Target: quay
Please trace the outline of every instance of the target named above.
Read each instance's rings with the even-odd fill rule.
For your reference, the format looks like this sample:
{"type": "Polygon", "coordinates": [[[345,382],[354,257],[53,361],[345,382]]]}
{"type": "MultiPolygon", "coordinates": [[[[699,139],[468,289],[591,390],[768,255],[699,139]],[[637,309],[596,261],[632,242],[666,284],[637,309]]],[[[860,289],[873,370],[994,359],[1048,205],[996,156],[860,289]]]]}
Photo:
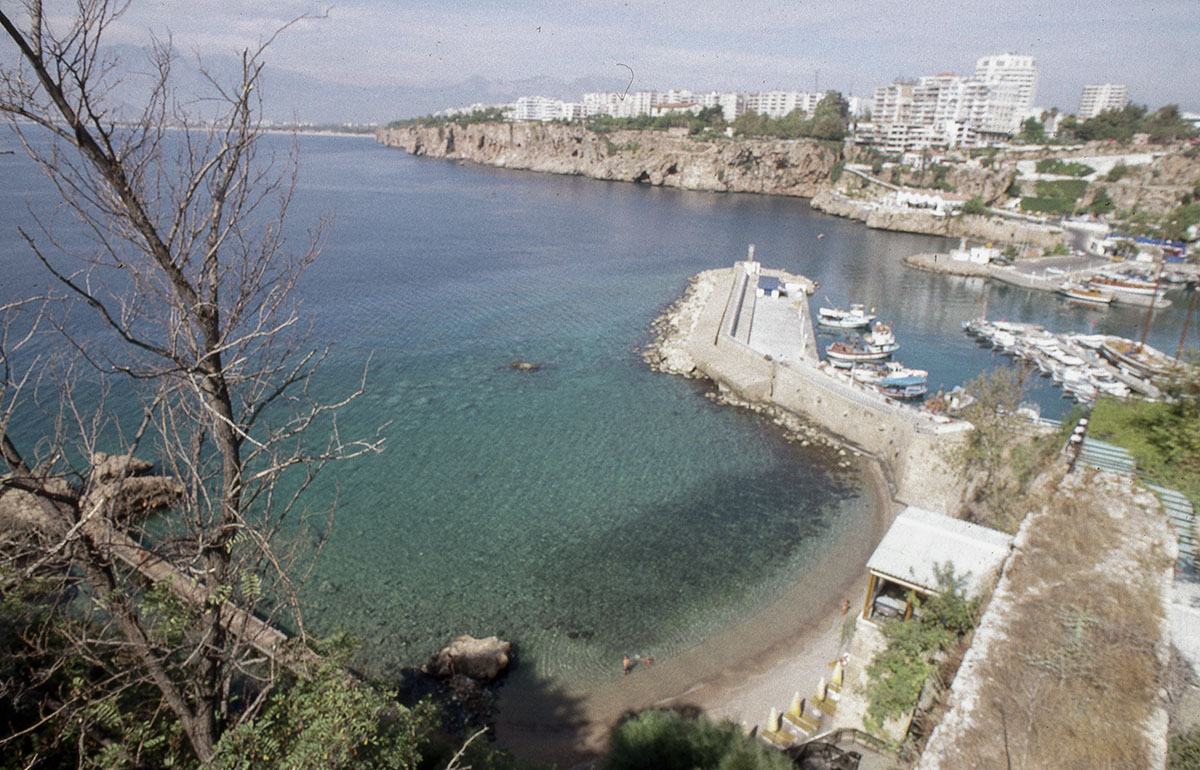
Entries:
{"type": "Polygon", "coordinates": [[[949,513],[958,504],[961,482],[946,458],[972,428],[970,424],[893,402],[877,391],[850,380],[820,360],[808,297],[816,287],[808,278],[763,268],[753,258],[753,245],[748,259],[723,270],[707,271],[713,285],[683,342],[693,369],[748,402],[770,404],[800,416],[882,463],[897,501],[949,513]],[[760,284],[770,288],[760,292],[760,284]]]}

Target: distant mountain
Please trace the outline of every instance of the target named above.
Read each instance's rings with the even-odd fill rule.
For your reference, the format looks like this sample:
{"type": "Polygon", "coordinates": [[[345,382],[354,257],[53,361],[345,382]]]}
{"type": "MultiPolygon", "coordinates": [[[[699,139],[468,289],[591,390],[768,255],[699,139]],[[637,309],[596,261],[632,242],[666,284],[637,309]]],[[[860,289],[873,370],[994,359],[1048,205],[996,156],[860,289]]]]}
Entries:
{"type": "MultiPolygon", "coordinates": [[[[533,95],[578,100],[587,91],[623,88],[618,78],[588,77],[569,80],[547,77],[538,77],[509,81],[500,81],[474,77],[452,84],[415,87],[377,82],[346,83],[329,81],[311,75],[271,66],[269,60],[263,70],[260,94],[265,119],[276,122],[348,123],[381,123],[479,103],[489,104],[513,101],[520,96],[533,95]]],[[[153,70],[143,49],[119,45],[112,50],[121,60],[122,82],[108,94],[123,105],[125,113],[138,114],[153,70]]],[[[192,110],[203,109],[204,101],[193,101],[193,96],[213,93],[194,55],[180,53],[173,64],[172,77],[182,103],[192,110]]],[[[229,56],[205,56],[204,69],[221,83],[235,83],[241,72],[241,58],[229,56]]]]}
{"type": "Polygon", "coordinates": [[[610,79],[598,77],[579,78],[569,81],[546,77],[529,78],[515,81],[496,81],[475,77],[453,84],[423,87],[365,83],[352,85],[324,82],[303,74],[268,68],[264,72],[264,112],[268,118],[279,121],[332,122],[384,122],[423,115],[449,108],[462,107],[477,103],[493,104],[512,101],[521,96],[537,95],[572,100],[579,100],[584,92],[620,87],[610,79]]]}

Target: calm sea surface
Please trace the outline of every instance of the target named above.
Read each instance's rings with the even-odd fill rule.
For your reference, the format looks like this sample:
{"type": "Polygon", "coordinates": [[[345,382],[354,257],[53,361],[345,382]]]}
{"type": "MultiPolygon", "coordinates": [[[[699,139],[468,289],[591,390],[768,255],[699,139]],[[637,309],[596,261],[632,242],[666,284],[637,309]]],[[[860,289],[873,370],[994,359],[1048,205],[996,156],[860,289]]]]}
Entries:
{"type": "MultiPolygon", "coordinates": [[[[360,138],[302,137],[299,189],[289,222],[296,240],[323,214],[335,215],[327,246],[301,287],[317,341],[337,344],[317,387],[331,396],[352,389],[369,357],[368,391],[339,421],[343,434],[368,433],[386,422],[387,452],[328,471],[306,501],[314,511],[337,501],[337,519],[307,590],[310,623],[322,632],[344,627],[365,639],[364,665],[379,675],[419,662],[457,633],[498,634],[519,641],[524,668],[569,687],[612,675],[621,654],[669,655],[746,616],[794,581],[832,539],[853,537],[870,515],[858,474],[837,467],[830,450],[787,443],[761,418],[706,400],[702,384],[650,372],[634,350],[648,341],[651,320],[681,295],[689,275],[743,258],[751,242],[761,262],[817,279],[819,303],[864,302],[895,322],[904,363],[931,371],[931,385],[949,388],[1008,360],[977,347],[959,325],[984,310],[984,283],[905,270],[898,262],[903,255],[947,247],[942,239],[869,230],[857,223],[813,212],[801,199],[691,192],[477,167],[409,156],[360,138]],[[536,373],[509,370],[515,358],[543,364],[536,373]]],[[[26,201],[43,210],[55,199],[19,154],[0,158],[0,301],[45,281],[20,243],[14,227],[27,220],[26,201]]],[[[993,285],[986,298],[989,317],[1040,322],[1057,331],[1092,330],[1139,337],[1145,311],[1075,308],[1047,294],[993,285]]],[[[1178,306],[1154,319],[1149,341],[1173,353],[1184,313],[1178,306]]],[[[1030,389],[1046,416],[1059,416],[1069,405],[1044,379],[1030,389]]],[[[286,138],[268,137],[269,145],[285,151],[286,138]]],[[[5,134],[0,149],[16,149],[5,134]]]]}

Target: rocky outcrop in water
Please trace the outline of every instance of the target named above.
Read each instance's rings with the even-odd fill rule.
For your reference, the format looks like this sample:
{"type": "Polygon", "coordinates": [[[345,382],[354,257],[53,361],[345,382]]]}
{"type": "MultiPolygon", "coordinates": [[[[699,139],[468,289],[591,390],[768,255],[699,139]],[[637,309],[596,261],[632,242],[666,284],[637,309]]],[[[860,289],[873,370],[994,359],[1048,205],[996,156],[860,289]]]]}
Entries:
{"type": "Polygon", "coordinates": [[[693,139],[684,132],[618,131],[602,134],[577,125],[521,123],[480,123],[461,126],[452,124],[378,129],[376,140],[414,155],[459,159],[493,166],[699,190],[759,193],[811,197],[826,183],[839,152],[814,141],[731,140],[703,141],[693,139]]]}
{"type": "Polygon", "coordinates": [[[491,681],[500,675],[508,666],[512,653],[512,644],[494,636],[478,639],[467,634],[455,639],[446,647],[430,658],[423,668],[426,673],[438,677],[464,676],[481,681],[491,681]]]}

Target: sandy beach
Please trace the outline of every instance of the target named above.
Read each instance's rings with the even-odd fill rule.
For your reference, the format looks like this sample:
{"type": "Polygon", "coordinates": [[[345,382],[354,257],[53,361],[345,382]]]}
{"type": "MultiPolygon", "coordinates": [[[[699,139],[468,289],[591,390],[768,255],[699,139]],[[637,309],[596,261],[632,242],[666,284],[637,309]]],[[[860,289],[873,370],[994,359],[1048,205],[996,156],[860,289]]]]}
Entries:
{"type": "MultiPolygon", "coordinates": [[[[498,743],[521,757],[568,767],[589,767],[604,750],[610,730],[627,714],[652,707],[674,708],[739,723],[747,730],[765,723],[770,708],[786,709],[796,691],[807,697],[822,677],[829,678],[831,662],[843,651],[842,627],[860,608],[866,585],[866,561],[898,511],[878,462],[863,457],[861,469],[874,513],[871,528],[836,544],[804,578],[765,610],[674,658],[635,665],[632,672],[586,692],[566,692],[542,689],[530,693],[503,689],[496,726],[498,743]],[[847,617],[841,613],[844,600],[851,602],[847,617]]],[[[613,660],[614,674],[620,670],[620,660],[613,660]]]]}

